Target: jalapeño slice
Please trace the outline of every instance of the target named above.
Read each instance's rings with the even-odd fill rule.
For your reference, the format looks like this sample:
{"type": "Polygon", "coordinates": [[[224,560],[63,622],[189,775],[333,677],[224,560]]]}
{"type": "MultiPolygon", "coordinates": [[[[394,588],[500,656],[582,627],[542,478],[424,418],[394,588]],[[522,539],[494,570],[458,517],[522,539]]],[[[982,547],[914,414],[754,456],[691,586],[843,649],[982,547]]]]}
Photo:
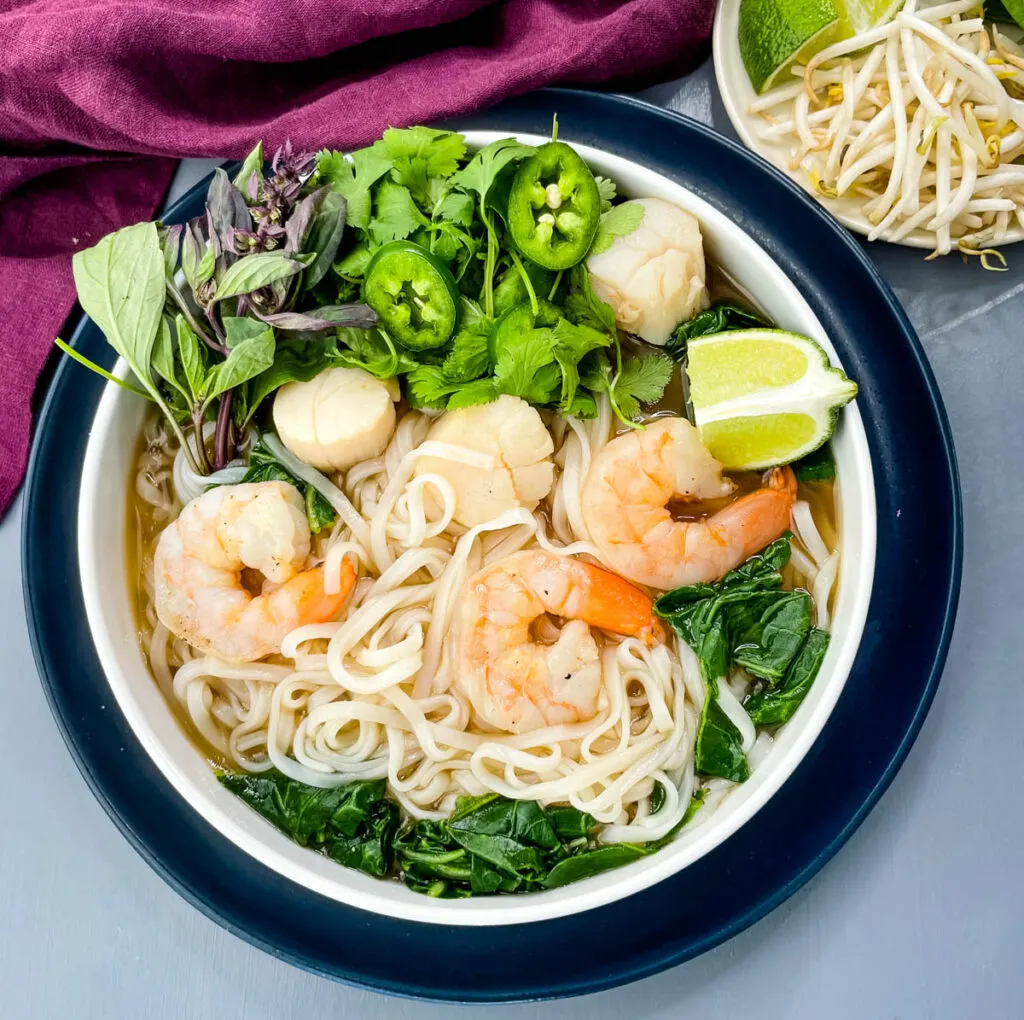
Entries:
{"type": "Polygon", "coordinates": [[[587,254],[598,227],[600,216],[600,195],[593,175],[583,159],[565,142],[550,142],[541,146],[520,164],[511,187],[508,210],[508,226],[515,244],[527,258],[550,270],[564,270],[580,262],[587,254]]]}
{"type": "Polygon", "coordinates": [[[455,332],[459,316],[460,298],[457,286],[446,265],[421,246],[409,241],[395,241],[384,245],[375,253],[367,268],[363,285],[363,299],[377,314],[384,329],[399,343],[410,350],[421,351],[443,346],[455,332]]]}

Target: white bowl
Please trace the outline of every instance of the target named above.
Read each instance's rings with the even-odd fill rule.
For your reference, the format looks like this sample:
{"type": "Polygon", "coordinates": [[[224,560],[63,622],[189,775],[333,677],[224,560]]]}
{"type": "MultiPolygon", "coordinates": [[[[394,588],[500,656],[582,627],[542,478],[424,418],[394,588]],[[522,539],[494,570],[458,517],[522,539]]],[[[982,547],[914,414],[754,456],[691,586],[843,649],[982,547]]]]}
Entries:
{"type": "MultiPolygon", "coordinates": [[[[861,209],[861,200],[855,197],[826,198],[816,191],[803,173],[789,170],[789,145],[763,141],[756,130],[766,124],[759,115],[748,113],[749,105],[757,96],[746,72],[740,53],[738,35],[740,0],[720,0],[713,31],[713,61],[718,88],[729,119],[744,145],[774,165],[799,185],[842,224],[855,233],[866,236],[875,228],[861,209]]],[[[935,236],[919,229],[892,243],[915,248],[934,249],[935,236]]],[[[1024,240],[1024,229],[1013,225],[998,246],[1024,240]]],[[[894,230],[887,228],[877,239],[888,242],[894,230]]]]}
{"type": "MultiPolygon", "coordinates": [[[[874,573],[876,528],[873,476],[864,429],[855,403],[847,408],[833,443],[839,472],[838,513],[843,555],[835,603],[833,638],[820,673],[809,694],[750,780],[730,794],[710,820],[650,857],[563,888],[533,894],[440,901],[409,891],[401,882],[376,880],[296,845],[217,782],[203,754],[184,733],[150,675],[136,640],[136,625],[127,582],[127,502],[124,494],[145,409],[144,401],[109,383],[99,403],[86,451],[79,506],[78,541],[84,600],[97,652],[117,702],[147,753],[177,792],[219,832],[274,871],[317,893],[362,909],[409,920],[458,925],[492,925],[544,920],[595,908],[647,888],[699,859],[751,819],[792,773],[825,725],[848,676],[863,631],[874,573]]],[[[627,195],[662,197],[690,210],[700,219],[709,256],[731,275],[779,326],[814,337],[839,362],[825,332],[792,282],[761,248],[723,214],[673,182],[621,157],[582,145],[576,147],[595,170],[617,181],[627,195]]],[[[470,145],[480,146],[499,136],[492,132],[466,132],[470,145]]],[[[544,139],[524,134],[522,140],[537,144],[544,139]]]]}

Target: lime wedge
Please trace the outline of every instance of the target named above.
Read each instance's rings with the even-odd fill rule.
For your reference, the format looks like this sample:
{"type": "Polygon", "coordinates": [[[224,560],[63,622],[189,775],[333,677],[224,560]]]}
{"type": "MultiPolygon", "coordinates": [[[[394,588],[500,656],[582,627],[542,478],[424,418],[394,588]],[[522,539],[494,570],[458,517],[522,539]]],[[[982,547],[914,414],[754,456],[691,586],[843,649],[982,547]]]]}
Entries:
{"type": "Polygon", "coordinates": [[[904,0],[741,0],[738,33],[741,57],[755,91],[762,93],[783,81],[792,64],[803,64],[818,52],[828,46],[891,20],[903,5],[904,0]]]}
{"type": "Polygon", "coordinates": [[[701,441],[726,468],[734,470],[757,470],[794,461],[818,448],[829,439],[835,428],[839,409],[855,396],[858,388],[841,370],[831,366],[825,351],[810,338],[779,330],[757,329],[727,332],[691,340],[686,347],[690,397],[701,441]]]}

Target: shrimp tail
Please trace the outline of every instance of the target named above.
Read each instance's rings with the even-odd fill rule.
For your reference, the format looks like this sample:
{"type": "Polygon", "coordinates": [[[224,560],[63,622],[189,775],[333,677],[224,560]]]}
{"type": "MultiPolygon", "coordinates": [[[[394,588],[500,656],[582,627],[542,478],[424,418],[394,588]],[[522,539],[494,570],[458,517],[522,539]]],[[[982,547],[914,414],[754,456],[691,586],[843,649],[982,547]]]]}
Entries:
{"type": "Polygon", "coordinates": [[[329,594],[324,590],[324,573],[322,565],[305,571],[266,596],[268,613],[277,625],[291,629],[302,624],[319,623],[332,619],[343,607],[354,586],[357,572],[347,558],[342,564],[340,576],[340,587],[338,592],[329,594]]]}
{"type": "Polygon", "coordinates": [[[575,603],[565,615],[584,620],[592,626],[615,633],[639,638],[650,646],[664,639],[664,629],[654,616],[652,599],[629,581],[615,574],[582,561],[576,561],[574,567],[579,577],[575,603]]]}

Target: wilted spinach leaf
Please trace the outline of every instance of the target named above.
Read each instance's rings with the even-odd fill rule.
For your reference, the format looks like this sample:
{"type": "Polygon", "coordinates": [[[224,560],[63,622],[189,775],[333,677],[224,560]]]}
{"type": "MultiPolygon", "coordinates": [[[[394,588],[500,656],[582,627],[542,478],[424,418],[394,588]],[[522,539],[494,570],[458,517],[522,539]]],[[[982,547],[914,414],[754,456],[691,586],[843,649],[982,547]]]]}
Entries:
{"type": "Polygon", "coordinates": [[[738,304],[731,302],[721,302],[701,312],[675,327],[665,346],[665,351],[677,360],[682,360],[685,355],[688,341],[695,338],[735,330],[768,326],[767,322],[756,313],[738,304]]]}
{"type": "Polygon", "coordinates": [[[775,725],[784,723],[790,719],[808,692],[823,662],[830,638],[827,632],[815,628],[810,631],[800,651],[792,663],[781,685],[776,689],[756,693],[746,699],[744,707],[755,725],[775,725]]]}
{"type": "Polygon", "coordinates": [[[336,518],[336,512],[326,498],[314,487],[294,477],[273,455],[260,439],[258,440],[250,453],[248,469],[242,479],[243,482],[283,481],[294,486],[304,498],[307,517],[310,529],[314,534],[333,524],[336,518]]]}
{"type": "Polygon", "coordinates": [[[816,450],[797,461],[791,466],[798,480],[804,482],[830,481],[835,479],[836,473],[836,466],[830,443],[825,443],[816,450]]]}
{"type": "Polygon", "coordinates": [[[716,582],[683,587],[660,596],[653,607],[696,653],[708,694],[700,715],[695,748],[695,768],[700,774],[717,776],[742,783],[750,774],[742,749],[739,732],[717,703],[719,684],[733,666],[740,666],[773,686],[785,677],[810,632],[812,602],[808,593],[781,591],[782,569],[789,560],[791,535],[787,534],[716,582]]]}

